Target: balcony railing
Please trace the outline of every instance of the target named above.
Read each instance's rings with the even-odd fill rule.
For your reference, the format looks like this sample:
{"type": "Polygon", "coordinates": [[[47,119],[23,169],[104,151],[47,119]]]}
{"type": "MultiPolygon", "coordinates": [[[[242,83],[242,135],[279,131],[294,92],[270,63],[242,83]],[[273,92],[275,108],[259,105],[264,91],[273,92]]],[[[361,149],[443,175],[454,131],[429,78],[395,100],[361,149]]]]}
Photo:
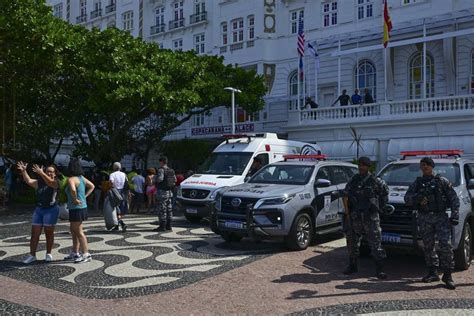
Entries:
{"type": "Polygon", "coordinates": [[[183,19],[173,20],[169,22],[169,30],[178,29],[176,28],[184,27],[185,21],[184,17],[183,19]]]}
{"type": "Polygon", "coordinates": [[[102,16],[102,9],[96,9],[98,10],[91,11],[90,16],[90,18],[91,20],[96,18],[102,16]]]}
{"type": "Polygon", "coordinates": [[[116,4],[109,4],[111,5],[107,5],[105,8],[105,13],[108,14],[116,11],[116,4]]]}
{"type": "Polygon", "coordinates": [[[243,47],[244,43],[242,42],[238,43],[237,43],[230,45],[230,50],[231,52],[236,50],[243,49],[243,47]]]}
{"type": "Polygon", "coordinates": [[[254,40],[249,40],[245,43],[247,43],[247,47],[253,47],[255,44],[254,40]]]}
{"type": "Polygon", "coordinates": [[[190,17],[190,24],[193,24],[201,22],[207,21],[207,13],[206,11],[198,13],[194,14],[193,13],[190,17]]]}
{"type": "Polygon", "coordinates": [[[152,26],[151,27],[150,32],[153,36],[153,34],[157,34],[165,32],[165,24],[160,24],[152,26]]]}
{"type": "Polygon", "coordinates": [[[227,51],[227,46],[224,46],[220,47],[220,53],[223,54],[221,53],[226,53],[227,51]]]}
{"type": "MultiPolygon", "coordinates": [[[[292,97],[289,101],[289,115],[293,117],[289,125],[300,124],[306,125],[315,123],[319,124],[328,123],[333,123],[348,120],[354,122],[375,120],[373,121],[388,121],[398,119],[425,118],[430,118],[439,115],[444,117],[451,115],[455,116],[469,114],[474,116],[474,95],[467,95],[463,96],[457,96],[398,101],[392,101],[352,106],[339,106],[314,109],[305,109],[298,112],[297,105],[297,98],[292,97]],[[298,118],[299,122],[294,122],[296,112],[298,118]]],[[[301,100],[300,107],[304,106],[303,100],[301,100]]]]}
{"type": "Polygon", "coordinates": [[[87,21],[87,15],[79,15],[81,16],[77,16],[76,21],[76,23],[83,23],[87,21]]]}

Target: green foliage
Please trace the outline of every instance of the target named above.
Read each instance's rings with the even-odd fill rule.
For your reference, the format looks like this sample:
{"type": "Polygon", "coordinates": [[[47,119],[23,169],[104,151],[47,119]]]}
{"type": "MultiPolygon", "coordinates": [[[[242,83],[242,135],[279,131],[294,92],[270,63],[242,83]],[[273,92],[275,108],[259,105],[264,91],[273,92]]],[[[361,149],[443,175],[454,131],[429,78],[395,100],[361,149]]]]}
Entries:
{"type": "Polygon", "coordinates": [[[80,26],[73,26],[55,18],[50,13],[50,9],[41,0],[24,0],[20,1],[0,0],[0,34],[6,34],[0,40],[8,44],[8,49],[0,50],[5,56],[6,63],[2,70],[7,80],[10,105],[15,94],[17,101],[17,140],[16,157],[27,156],[36,156],[51,160],[50,145],[66,138],[71,138],[76,146],[76,153],[97,163],[117,161],[125,154],[141,152],[144,156],[170,132],[197,113],[208,113],[214,107],[229,104],[230,97],[223,87],[232,86],[240,89],[244,92],[239,95],[239,105],[251,112],[261,109],[265,103],[262,98],[266,91],[263,78],[235,66],[223,64],[223,59],[215,56],[199,56],[193,52],[176,52],[161,49],[154,43],[147,43],[115,28],[100,31],[96,29],[88,30],[80,26]]]}
{"type": "Polygon", "coordinates": [[[67,203],[66,187],[68,186],[68,177],[61,175],[58,180],[59,185],[58,196],[58,202],[62,204],[67,203]]]}

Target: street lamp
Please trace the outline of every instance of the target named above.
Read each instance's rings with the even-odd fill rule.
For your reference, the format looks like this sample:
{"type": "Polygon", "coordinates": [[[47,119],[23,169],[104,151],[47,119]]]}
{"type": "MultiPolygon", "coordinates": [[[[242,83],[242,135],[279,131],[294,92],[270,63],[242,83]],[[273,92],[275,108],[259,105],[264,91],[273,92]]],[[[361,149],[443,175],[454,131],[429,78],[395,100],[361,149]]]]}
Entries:
{"type": "Polygon", "coordinates": [[[235,93],[241,93],[242,91],[238,89],[231,87],[227,87],[223,89],[233,92],[232,93],[232,100],[231,104],[232,110],[232,134],[235,134],[235,93]]]}

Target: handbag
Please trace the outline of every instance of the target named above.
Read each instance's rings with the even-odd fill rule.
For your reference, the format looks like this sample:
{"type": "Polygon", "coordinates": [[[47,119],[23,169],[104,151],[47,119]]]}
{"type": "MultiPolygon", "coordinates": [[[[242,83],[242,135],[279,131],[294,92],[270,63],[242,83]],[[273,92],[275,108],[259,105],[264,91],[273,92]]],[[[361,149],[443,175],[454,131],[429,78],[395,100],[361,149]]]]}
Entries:
{"type": "Polygon", "coordinates": [[[120,206],[123,200],[123,196],[122,195],[116,188],[112,187],[109,191],[108,194],[109,202],[113,208],[120,206]]]}

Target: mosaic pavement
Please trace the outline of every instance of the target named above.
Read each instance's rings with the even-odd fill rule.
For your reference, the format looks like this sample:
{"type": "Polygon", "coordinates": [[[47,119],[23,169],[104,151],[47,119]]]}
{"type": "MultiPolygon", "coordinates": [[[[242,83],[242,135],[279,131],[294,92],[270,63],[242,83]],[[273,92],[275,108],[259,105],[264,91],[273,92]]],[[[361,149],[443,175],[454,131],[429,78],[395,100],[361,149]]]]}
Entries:
{"type": "MultiPolygon", "coordinates": [[[[67,224],[63,222],[58,225],[53,254],[55,261],[47,265],[43,260],[46,251],[42,250],[37,253],[38,261],[27,266],[20,262],[29,251],[29,223],[21,222],[9,224],[0,228],[0,274],[85,298],[111,299],[146,295],[174,289],[218,274],[254,261],[281,250],[282,244],[257,244],[249,241],[236,244],[227,244],[218,236],[214,234],[207,228],[189,225],[181,220],[177,222],[173,232],[159,234],[151,230],[157,226],[150,225],[151,217],[132,217],[127,219],[128,228],[126,233],[117,232],[111,233],[104,231],[104,224],[102,219],[88,221],[85,226],[93,259],[90,263],[76,264],[60,260],[70,252],[71,242],[67,224]]],[[[39,245],[44,248],[44,235],[39,245]]]]}

